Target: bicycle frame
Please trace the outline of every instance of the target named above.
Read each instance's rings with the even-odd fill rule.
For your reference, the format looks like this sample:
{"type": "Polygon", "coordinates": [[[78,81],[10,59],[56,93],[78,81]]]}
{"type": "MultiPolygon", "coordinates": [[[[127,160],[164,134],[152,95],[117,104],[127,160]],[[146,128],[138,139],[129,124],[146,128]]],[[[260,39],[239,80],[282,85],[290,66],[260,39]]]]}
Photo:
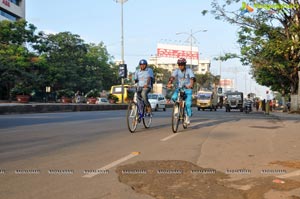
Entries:
{"type": "Polygon", "coordinates": [[[145,103],[143,99],[142,98],[140,99],[137,95],[136,99],[138,100],[136,100],[137,106],[137,110],[139,115],[138,119],[140,123],[140,121],[143,117],[144,119],[144,111],[145,103]]]}
{"type": "Polygon", "coordinates": [[[151,124],[152,120],[152,114],[146,114],[145,109],[145,104],[144,100],[140,97],[137,96],[137,92],[135,92],[133,101],[129,103],[127,113],[127,124],[128,128],[131,133],[135,132],[137,125],[137,123],[140,123],[143,119],[143,123],[145,128],[149,128],[151,124]],[[133,109],[136,108],[136,110],[133,109]]]}
{"type": "Polygon", "coordinates": [[[183,88],[180,88],[179,91],[178,96],[178,100],[177,100],[181,109],[183,109],[180,112],[180,118],[182,121],[183,123],[184,121],[186,112],[185,107],[186,109],[185,104],[185,100],[186,96],[185,92],[183,88]]]}

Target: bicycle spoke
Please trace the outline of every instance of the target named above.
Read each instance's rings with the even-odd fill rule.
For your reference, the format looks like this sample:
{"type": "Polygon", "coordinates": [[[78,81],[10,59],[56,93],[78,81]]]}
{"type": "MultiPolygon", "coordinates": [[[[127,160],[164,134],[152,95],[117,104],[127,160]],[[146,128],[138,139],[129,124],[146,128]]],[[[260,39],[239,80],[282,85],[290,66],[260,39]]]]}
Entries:
{"type": "Polygon", "coordinates": [[[144,114],[145,112],[143,119],[143,123],[145,128],[149,128],[151,126],[152,120],[152,110],[150,113],[146,113],[146,109],[145,107],[144,109],[144,114]]]}
{"type": "Polygon", "coordinates": [[[177,132],[180,119],[180,111],[179,104],[177,103],[175,103],[173,108],[172,119],[172,129],[173,133],[176,133],[177,132]]]}
{"type": "Polygon", "coordinates": [[[188,126],[186,122],[186,114],[183,106],[182,111],[183,118],[182,123],[183,127],[185,130],[188,126]]]}
{"type": "Polygon", "coordinates": [[[138,109],[136,103],[132,102],[130,102],[128,106],[127,115],[127,125],[130,132],[133,133],[136,129],[138,121],[137,120],[138,116],[137,115],[138,110],[136,109],[138,109]]]}

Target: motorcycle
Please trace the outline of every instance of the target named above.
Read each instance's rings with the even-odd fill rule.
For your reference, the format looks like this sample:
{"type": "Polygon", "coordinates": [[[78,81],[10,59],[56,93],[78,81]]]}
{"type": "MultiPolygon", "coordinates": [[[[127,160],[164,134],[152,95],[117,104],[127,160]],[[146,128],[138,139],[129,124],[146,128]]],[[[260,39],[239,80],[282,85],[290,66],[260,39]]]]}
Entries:
{"type": "Polygon", "coordinates": [[[252,112],[252,101],[250,100],[246,100],[245,106],[244,109],[245,113],[248,114],[251,112],[252,112]]]}

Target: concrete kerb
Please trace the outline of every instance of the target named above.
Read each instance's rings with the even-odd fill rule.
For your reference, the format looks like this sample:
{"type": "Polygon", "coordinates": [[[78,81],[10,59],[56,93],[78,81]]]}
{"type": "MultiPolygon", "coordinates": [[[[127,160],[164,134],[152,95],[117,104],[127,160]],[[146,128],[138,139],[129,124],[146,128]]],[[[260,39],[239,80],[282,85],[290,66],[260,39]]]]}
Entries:
{"type": "MultiPolygon", "coordinates": [[[[53,103],[30,103],[26,104],[16,103],[0,103],[0,114],[15,114],[36,113],[58,112],[70,112],[89,111],[93,111],[114,110],[126,110],[128,105],[129,104],[111,104],[107,105],[89,104],[77,104],[69,103],[71,104],[53,103]]],[[[174,104],[166,104],[166,108],[172,108],[174,104]]]]}
{"type": "Polygon", "coordinates": [[[300,121],[300,115],[299,113],[295,113],[285,112],[276,110],[274,111],[270,111],[269,115],[270,115],[280,118],[284,118],[288,119],[297,120],[299,119],[300,121]]]}
{"type": "Polygon", "coordinates": [[[127,109],[127,104],[117,104],[105,105],[83,104],[59,104],[53,103],[43,104],[37,103],[39,104],[1,104],[0,107],[0,114],[10,114],[31,113],[36,113],[57,112],[65,112],[86,111],[93,111],[112,110],[122,110],[127,109]]]}

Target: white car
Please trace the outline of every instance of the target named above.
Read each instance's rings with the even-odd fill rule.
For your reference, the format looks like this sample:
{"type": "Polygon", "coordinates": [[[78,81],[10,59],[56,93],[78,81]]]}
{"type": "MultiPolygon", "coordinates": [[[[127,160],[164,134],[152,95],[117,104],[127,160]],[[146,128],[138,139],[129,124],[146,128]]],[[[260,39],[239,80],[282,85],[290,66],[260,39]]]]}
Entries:
{"type": "Polygon", "coordinates": [[[96,104],[110,104],[108,100],[106,99],[108,98],[97,98],[96,104]]]}
{"type": "Polygon", "coordinates": [[[166,99],[162,94],[150,93],[148,95],[148,99],[151,105],[151,108],[156,111],[159,109],[164,109],[162,110],[166,111],[166,99]]]}

